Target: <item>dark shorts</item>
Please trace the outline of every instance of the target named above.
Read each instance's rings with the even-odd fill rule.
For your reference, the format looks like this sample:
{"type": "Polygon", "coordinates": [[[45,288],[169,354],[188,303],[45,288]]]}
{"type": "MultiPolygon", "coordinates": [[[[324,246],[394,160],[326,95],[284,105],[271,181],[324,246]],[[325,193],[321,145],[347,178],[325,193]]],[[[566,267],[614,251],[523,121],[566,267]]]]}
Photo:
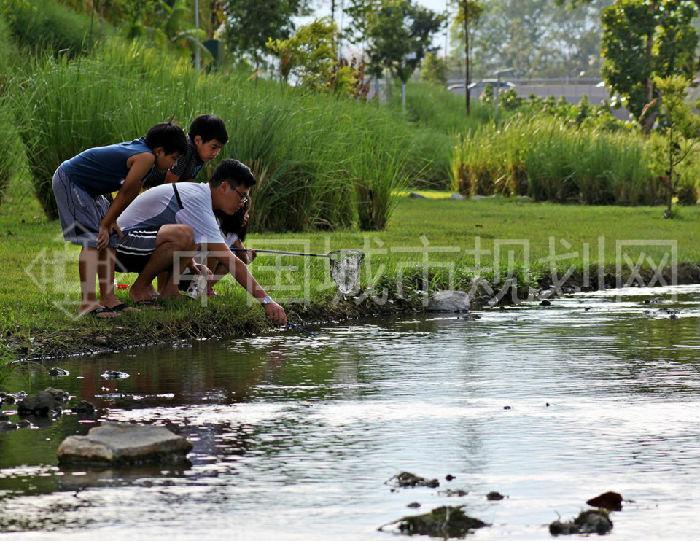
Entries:
{"type": "Polygon", "coordinates": [[[158,232],[158,228],[152,229],[141,229],[124,232],[124,236],[119,241],[115,249],[116,257],[116,270],[120,272],[135,273],[141,273],[143,270],[156,248],[156,239],[158,232]]]}
{"type": "MultiPolygon", "coordinates": [[[[101,195],[97,196],[90,195],[85,189],[73,182],[60,166],[53,175],[52,186],[57,205],[64,240],[86,247],[95,247],[100,222],[108,210],[110,203],[106,197],[101,195]]],[[[114,247],[118,241],[116,235],[110,235],[110,246],[114,247]]]]}

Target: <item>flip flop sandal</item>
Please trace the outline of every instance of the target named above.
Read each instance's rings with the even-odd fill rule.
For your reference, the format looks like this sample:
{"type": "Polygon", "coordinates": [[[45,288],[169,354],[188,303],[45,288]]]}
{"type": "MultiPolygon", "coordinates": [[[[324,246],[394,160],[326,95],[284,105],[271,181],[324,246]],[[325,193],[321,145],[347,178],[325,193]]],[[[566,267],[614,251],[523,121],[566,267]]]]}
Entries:
{"type": "Polygon", "coordinates": [[[130,306],[125,303],[121,303],[115,306],[111,307],[110,306],[110,310],[117,313],[125,311],[125,312],[140,311],[138,308],[130,306]]]}
{"type": "Polygon", "coordinates": [[[139,307],[151,308],[156,309],[162,309],[162,301],[154,299],[149,300],[145,300],[139,301],[134,302],[134,306],[139,307]]]}
{"type": "Polygon", "coordinates": [[[110,317],[100,317],[101,314],[117,314],[113,309],[102,306],[100,306],[92,310],[81,314],[81,317],[86,316],[99,319],[107,319],[110,317]]]}

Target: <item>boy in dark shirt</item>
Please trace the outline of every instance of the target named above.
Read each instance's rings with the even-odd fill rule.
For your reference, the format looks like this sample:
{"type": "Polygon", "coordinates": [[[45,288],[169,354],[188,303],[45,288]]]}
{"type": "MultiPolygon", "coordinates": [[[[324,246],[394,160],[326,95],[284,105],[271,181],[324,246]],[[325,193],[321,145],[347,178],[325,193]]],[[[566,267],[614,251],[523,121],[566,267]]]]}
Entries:
{"type": "Polygon", "coordinates": [[[221,118],[213,115],[204,114],[195,118],[190,125],[187,152],[182,154],[172,168],[166,171],[152,170],[144,180],[144,188],[150,188],[161,184],[182,181],[191,181],[195,179],[205,164],[217,157],[222,148],[228,142],[228,136],[225,124],[221,118]]]}
{"type": "Polygon", "coordinates": [[[171,123],[161,123],[152,127],[144,138],[103,147],[91,148],[62,163],[55,172],[52,183],[65,240],[82,246],[79,261],[79,272],[81,284],[81,299],[78,311],[79,315],[89,314],[98,317],[114,317],[125,305],[118,300],[113,291],[114,269],[114,247],[116,239],[113,233],[118,233],[116,221],[120,214],[139,193],[144,178],[153,168],[165,170],[172,166],[180,155],[186,152],[187,140],[181,128],[171,123]],[[95,277],[99,277],[100,303],[96,299],[95,277]],[[116,191],[118,192],[111,205],[105,196],[116,191]]]}

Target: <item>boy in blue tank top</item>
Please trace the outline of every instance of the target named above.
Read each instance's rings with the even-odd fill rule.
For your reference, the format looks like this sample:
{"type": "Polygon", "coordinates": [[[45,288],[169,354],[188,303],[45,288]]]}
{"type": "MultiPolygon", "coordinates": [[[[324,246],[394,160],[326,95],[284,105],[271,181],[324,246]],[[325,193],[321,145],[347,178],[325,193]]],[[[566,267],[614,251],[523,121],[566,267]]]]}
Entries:
{"type": "Polygon", "coordinates": [[[114,294],[113,287],[114,275],[114,248],[119,231],[115,221],[141,190],[143,180],[152,169],[166,170],[173,166],[179,156],[187,151],[187,140],[182,128],[169,122],[158,124],[149,129],[144,138],[102,147],[91,148],[62,163],[55,172],[52,183],[65,240],[82,246],[79,261],[79,272],[81,285],[81,298],[78,315],[89,314],[100,318],[116,316],[118,311],[125,307],[114,294]],[[101,301],[97,301],[95,282],[98,277],[101,301]],[[105,196],[114,192],[118,192],[111,204],[105,196]]]}

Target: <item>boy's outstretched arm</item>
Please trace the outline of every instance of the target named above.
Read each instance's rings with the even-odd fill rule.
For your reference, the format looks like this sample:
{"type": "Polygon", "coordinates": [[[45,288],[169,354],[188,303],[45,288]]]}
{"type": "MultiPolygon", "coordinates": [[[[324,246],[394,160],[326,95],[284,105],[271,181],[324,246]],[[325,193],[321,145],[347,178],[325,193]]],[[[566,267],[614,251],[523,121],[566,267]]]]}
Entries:
{"type": "MultiPolygon", "coordinates": [[[[246,266],[240,259],[233,254],[225,243],[216,243],[214,244],[208,244],[206,248],[209,253],[209,259],[214,258],[225,267],[241,286],[245,288],[251,295],[262,303],[264,299],[268,296],[264,289],[259,285],[246,266]]],[[[283,308],[277,303],[269,299],[270,302],[263,303],[264,310],[268,318],[274,323],[281,325],[286,325],[287,321],[287,317],[283,308]]],[[[212,269],[216,266],[212,264],[212,269]]]]}
{"type": "Polygon", "coordinates": [[[132,163],[129,166],[129,171],[121,187],[103,219],[101,221],[97,238],[97,249],[102,250],[108,246],[110,233],[116,226],[116,220],[127,206],[136,198],[141,188],[143,179],[153,166],[155,162],[155,156],[149,152],[144,152],[133,156],[128,160],[132,163]]]}

